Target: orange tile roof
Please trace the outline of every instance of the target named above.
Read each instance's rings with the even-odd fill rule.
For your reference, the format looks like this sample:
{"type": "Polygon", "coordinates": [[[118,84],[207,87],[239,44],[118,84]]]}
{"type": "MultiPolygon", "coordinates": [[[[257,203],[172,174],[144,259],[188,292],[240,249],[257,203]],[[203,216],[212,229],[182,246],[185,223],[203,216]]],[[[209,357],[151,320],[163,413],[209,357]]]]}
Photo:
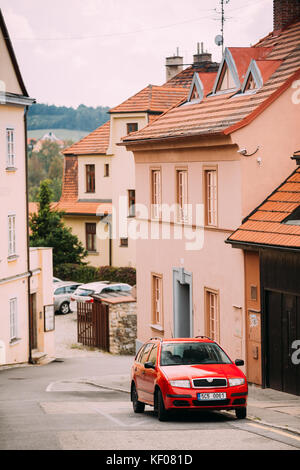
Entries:
{"type": "Polygon", "coordinates": [[[236,92],[231,92],[207,96],[199,103],[186,106],[179,106],[170,110],[138,132],[124,138],[123,142],[127,145],[138,141],[143,142],[151,140],[161,140],[173,137],[187,137],[196,135],[222,134],[227,135],[246,125],[254,119],[296,80],[300,75],[300,51],[299,47],[300,37],[300,22],[296,22],[276,36],[271,33],[254,47],[248,48],[234,48],[230,49],[235,60],[236,66],[241,80],[249,66],[251,59],[257,59],[258,67],[261,60],[263,65],[262,75],[266,81],[260,89],[253,94],[243,94],[237,95],[236,92]],[[273,62],[266,71],[266,60],[273,62]]]}
{"type": "Polygon", "coordinates": [[[110,109],[110,113],[135,112],[143,111],[144,112],[157,112],[161,113],[186,97],[188,91],[184,88],[174,87],[165,87],[150,85],[148,86],[116,107],[110,109]]]}
{"type": "Polygon", "coordinates": [[[205,75],[210,76],[210,75],[218,72],[219,64],[215,62],[204,62],[197,65],[194,65],[187,68],[173,77],[162,86],[165,87],[173,87],[190,88],[191,83],[193,79],[194,73],[202,74],[205,75]]]}
{"type": "Polygon", "coordinates": [[[66,215],[86,215],[84,216],[108,215],[112,213],[112,205],[111,203],[80,201],[77,200],[73,201],[60,200],[60,201],[52,207],[56,210],[62,211],[66,213],[66,215]]]}
{"type": "Polygon", "coordinates": [[[86,136],[76,143],[72,145],[66,149],[62,152],[65,155],[104,154],[106,154],[107,149],[109,144],[110,130],[110,121],[107,122],[86,136]]]}
{"type": "Polygon", "coordinates": [[[227,242],[234,244],[242,244],[271,245],[281,247],[289,247],[300,248],[300,225],[294,225],[284,224],[283,221],[295,211],[300,205],[300,168],[298,167],[263,203],[248,216],[240,227],[228,238],[227,242]]]}

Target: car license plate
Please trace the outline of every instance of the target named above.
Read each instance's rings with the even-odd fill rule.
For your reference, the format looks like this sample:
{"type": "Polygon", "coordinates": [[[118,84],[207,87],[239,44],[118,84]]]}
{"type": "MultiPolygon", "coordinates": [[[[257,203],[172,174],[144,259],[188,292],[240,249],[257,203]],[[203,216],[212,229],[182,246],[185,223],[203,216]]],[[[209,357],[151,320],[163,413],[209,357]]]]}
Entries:
{"type": "Polygon", "coordinates": [[[199,393],[197,394],[197,398],[199,401],[206,400],[223,400],[227,398],[227,396],[226,392],[217,392],[213,393],[199,393]]]}

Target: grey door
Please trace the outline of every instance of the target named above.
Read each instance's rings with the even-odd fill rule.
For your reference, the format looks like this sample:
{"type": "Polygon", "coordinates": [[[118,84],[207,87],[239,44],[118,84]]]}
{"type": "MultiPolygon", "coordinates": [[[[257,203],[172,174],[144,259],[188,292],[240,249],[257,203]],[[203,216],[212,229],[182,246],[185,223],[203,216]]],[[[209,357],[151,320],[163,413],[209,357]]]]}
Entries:
{"type": "Polygon", "coordinates": [[[173,268],[173,303],[174,325],[174,338],[188,338],[193,336],[193,313],[192,290],[192,274],[184,270],[184,268],[173,268]]]}

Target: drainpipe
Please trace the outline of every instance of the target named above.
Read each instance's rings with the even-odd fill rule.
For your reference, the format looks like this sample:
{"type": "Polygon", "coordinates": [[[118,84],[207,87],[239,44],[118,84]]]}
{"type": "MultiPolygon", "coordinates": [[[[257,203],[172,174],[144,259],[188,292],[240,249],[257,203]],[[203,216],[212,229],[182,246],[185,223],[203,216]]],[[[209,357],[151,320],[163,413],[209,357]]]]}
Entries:
{"type": "Polygon", "coordinates": [[[32,271],[30,269],[30,258],[29,235],[29,206],[28,183],[28,166],[27,143],[27,121],[28,107],[26,105],[24,115],[24,125],[25,147],[25,174],[26,182],[25,180],[26,204],[26,226],[27,248],[27,269],[29,276],[27,277],[28,289],[27,287],[28,296],[27,300],[28,304],[28,319],[29,341],[29,350],[28,363],[33,364],[34,362],[32,358],[32,332],[33,326],[32,324],[30,310],[31,312],[31,298],[30,296],[31,292],[30,287],[30,283],[32,275],[32,271]]]}

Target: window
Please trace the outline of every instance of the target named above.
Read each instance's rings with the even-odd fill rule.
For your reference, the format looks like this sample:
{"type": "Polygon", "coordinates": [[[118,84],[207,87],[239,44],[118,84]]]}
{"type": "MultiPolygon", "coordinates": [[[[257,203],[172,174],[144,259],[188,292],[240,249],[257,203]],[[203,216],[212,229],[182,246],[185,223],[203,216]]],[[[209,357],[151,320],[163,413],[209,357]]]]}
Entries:
{"type": "Polygon", "coordinates": [[[150,350],[153,345],[153,343],[147,343],[145,347],[141,356],[140,361],[141,364],[145,364],[145,362],[147,362],[148,355],[150,350]]]}
{"type": "Polygon", "coordinates": [[[178,214],[178,219],[180,222],[184,222],[187,218],[187,170],[176,170],[176,176],[177,194],[178,214]]]}
{"type": "Polygon", "coordinates": [[[206,225],[211,226],[217,226],[217,169],[210,169],[205,171],[205,213],[206,225]]]}
{"type": "Polygon", "coordinates": [[[109,164],[105,163],[107,164],[104,164],[104,177],[109,177],[110,169],[110,168],[109,164]]]}
{"type": "Polygon", "coordinates": [[[12,168],[16,167],[15,166],[15,142],[14,129],[10,128],[6,128],[7,151],[7,167],[12,168]]]}
{"type": "Polygon", "coordinates": [[[120,247],[128,247],[128,238],[120,238],[120,247]]]}
{"type": "Polygon", "coordinates": [[[128,190],[128,213],[129,217],[135,217],[135,190],[128,190]]]}
{"type": "Polygon", "coordinates": [[[16,255],[16,216],[14,215],[9,215],[8,218],[8,256],[12,256],[16,255]]]}
{"type": "Polygon", "coordinates": [[[128,134],[132,132],[136,132],[138,129],[138,123],[127,123],[127,134],[128,134]]]}
{"type": "Polygon", "coordinates": [[[54,293],[54,295],[61,295],[66,293],[66,289],[65,287],[61,287],[61,288],[56,289],[54,293]]]}
{"type": "Polygon", "coordinates": [[[86,247],[87,251],[92,252],[96,252],[96,223],[86,223],[86,247]]]}
{"type": "Polygon", "coordinates": [[[150,353],[148,360],[148,362],[152,362],[155,366],[156,365],[157,359],[157,345],[154,345],[150,353]]]}
{"type": "Polygon", "coordinates": [[[154,326],[158,325],[162,327],[163,325],[162,299],[162,276],[158,275],[152,275],[152,323],[154,326]]]}
{"type": "Polygon", "coordinates": [[[160,217],[161,201],[161,173],[160,169],[154,169],[152,170],[151,171],[151,212],[152,218],[157,219],[160,217]]]}
{"type": "Polygon", "coordinates": [[[213,290],[209,289],[205,289],[205,301],[206,323],[206,333],[208,337],[215,341],[219,341],[219,296],[218,291],[213,290]]]}
{"type": "Polygon", "coordinates": [[[86,192],[89,193],[94,193],[95,191],[95,165],[93,164],[88,164],[90,165],[86,165],[86,192]]]}
{"type": "Polygon", "coordinates": [[[17,308],[17,298],[13,298],[9,300],[10,316],[10,341],[17,339],[18,327],[17,308]]]}

